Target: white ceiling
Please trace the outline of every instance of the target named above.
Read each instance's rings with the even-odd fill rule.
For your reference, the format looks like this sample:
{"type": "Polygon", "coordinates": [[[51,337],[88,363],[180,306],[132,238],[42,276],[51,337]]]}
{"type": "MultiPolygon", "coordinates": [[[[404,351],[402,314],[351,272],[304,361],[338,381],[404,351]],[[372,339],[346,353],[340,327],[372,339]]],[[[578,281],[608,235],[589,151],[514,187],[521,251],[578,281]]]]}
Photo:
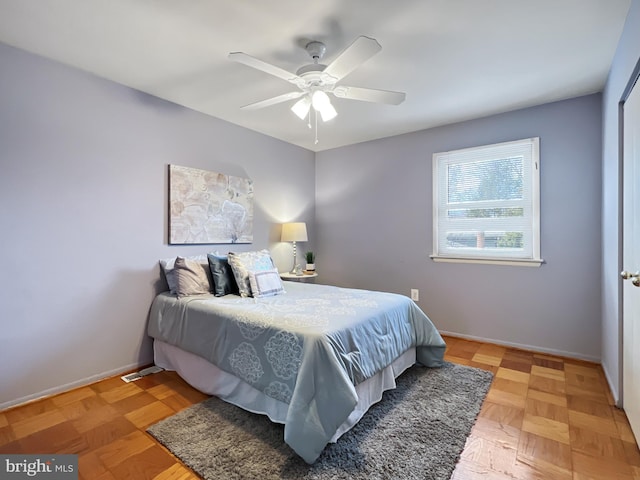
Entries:
{"type": "Polygon", "coordinates": [[[266,1],[232,0],[0,0],[0,42],[27,50],[210,115],[314,151],[318,151],[602,91],[631,0],[328,0],[318,1],[280,0],[266,1]],[[319,143],[314,145],[314,133],[289,110],[294,100],[259,110],[240,110],[241,106],[295,90],[293,84],[227,59],[228,52],[241,51],[292,72],[311,61],[303,47],[310,39],[325,42],[328,51],[322,63],[328,63],[360,35],[374,37],[383,49],[345,78],[344,83],[354,86],[407,92],[405,103],[395,106],[331,98],[339,114],[333,121],[318,126],[319,143]]]}

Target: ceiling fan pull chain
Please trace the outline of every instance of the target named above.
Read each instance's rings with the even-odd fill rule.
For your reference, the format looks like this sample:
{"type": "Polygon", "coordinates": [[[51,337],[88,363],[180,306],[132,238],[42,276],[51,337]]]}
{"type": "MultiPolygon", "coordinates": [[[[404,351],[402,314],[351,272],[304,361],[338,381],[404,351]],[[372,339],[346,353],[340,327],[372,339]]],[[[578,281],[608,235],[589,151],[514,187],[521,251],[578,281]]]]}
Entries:
{"type": "Polygon", "coordinates": [[[317,120],[318,115],[317,111],[314,109],[315,129],[315,139],[314,144],[318,145],[318,118],[317,120]]]}

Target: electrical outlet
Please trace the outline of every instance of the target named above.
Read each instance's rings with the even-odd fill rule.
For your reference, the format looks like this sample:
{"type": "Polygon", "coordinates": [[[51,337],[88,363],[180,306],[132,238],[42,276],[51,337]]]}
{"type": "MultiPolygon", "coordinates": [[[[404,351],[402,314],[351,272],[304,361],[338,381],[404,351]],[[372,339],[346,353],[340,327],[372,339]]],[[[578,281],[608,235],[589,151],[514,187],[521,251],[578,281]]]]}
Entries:
{"type": "Polygon", "coordinates": [[[417,289],[411,289],[411,299],[414,301],[419,301],[419,290],[417,289]]]}

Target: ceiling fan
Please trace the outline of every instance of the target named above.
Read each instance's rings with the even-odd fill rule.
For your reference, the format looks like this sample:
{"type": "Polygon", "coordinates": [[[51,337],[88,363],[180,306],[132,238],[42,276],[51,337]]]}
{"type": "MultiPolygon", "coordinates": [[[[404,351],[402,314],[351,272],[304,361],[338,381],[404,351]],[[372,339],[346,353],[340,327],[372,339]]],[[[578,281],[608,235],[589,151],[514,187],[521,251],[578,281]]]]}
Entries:
{"type": "Polygon", "coordinates": [[[311,107],[320,115],[323,121],[331,120],[338,114],[330,100],[329,95],[341,98],[377,103],[397,105],[405,100],[406,93],[350,86],[338,84],[341,80],[363,63],[381,50],[381,46],[374,38],[360,36],[328,65],[319,63],[326,51],[326,46],[320,41],[311,41],[304,48],[313,59],[314,63],[302,66],[295,74],[241,52],[231,52],[228,58],[282,79],[296,86],[299,90],[287,93],[268,99],[246,105],[240,108],[252,110],[263,108],[294,99],[300,99],[290,109],[303,121],[310,113],[311,107]]]}

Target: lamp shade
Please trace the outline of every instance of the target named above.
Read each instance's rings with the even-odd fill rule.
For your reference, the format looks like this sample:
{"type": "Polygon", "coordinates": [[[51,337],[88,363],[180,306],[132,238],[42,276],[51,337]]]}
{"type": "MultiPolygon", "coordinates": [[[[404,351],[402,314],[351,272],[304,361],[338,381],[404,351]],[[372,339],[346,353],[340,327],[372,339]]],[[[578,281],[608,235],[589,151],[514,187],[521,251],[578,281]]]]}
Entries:
{"type": "Polygon", "coordinates": [[[304,222],[294,222],[290,223],[286,223],[282,225],[282,230],[281,241],[286,242],[307,241],[308,239],[306,225],[304,222]]]}

